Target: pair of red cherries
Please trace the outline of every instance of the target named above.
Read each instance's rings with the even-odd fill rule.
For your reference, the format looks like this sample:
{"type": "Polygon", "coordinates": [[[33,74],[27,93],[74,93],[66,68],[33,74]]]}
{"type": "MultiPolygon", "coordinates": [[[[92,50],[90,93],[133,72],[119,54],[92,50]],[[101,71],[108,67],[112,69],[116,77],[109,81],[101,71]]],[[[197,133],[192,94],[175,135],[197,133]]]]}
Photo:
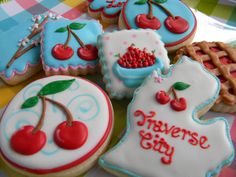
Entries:
{"type": "MultiPolygon", "coordinates": [[[[10,140],[10,144],[13,150],[18,153],[24,155],[32,155],[40,151],[45,145],[47,141],[46,135],[44,131],[40,130],[34,131],[35,127],[31,125],[28,125],[24,126],[13,134],[10,140]]],[[[72,121],[70,126],[68,123],[68,121],[64,121],[57,126],[54,132],[54,140],[57,145],[61,148],[69,150],[74,150],[79,148],[83,146],[86,141],[88,137],[88,130],[87,126],[83,123],[79,121],[72,121]]]]}
{"type": "MultiPolygon", "coordinates": [[[[74,50],[69,46],[65,46],[64,44],[57,44],[53,47],[52,51],[52,55],[57,59],[60,60],[66,60],[70,59],[73,55],[74,54],[74,50]]],[[[88,44],[83,47],[78,48],[77,53],[78,56],[82,59],[89,61],[97,59],[98,55],[98,51],[96,47],[90,44],[88,44]]]]}
{"type": "Polygon", "coordinates": [[[156,93],[156,101],[161,104],[164,105],[170,102],[170,105],[172,109],[179,112],[179,111],[183,111],[187,108],[187,104],[186,99],[182,97],[180,98],[175,98],[171,100],[170,97],[170,95],[166,92],[162,90],[156,93]]]}

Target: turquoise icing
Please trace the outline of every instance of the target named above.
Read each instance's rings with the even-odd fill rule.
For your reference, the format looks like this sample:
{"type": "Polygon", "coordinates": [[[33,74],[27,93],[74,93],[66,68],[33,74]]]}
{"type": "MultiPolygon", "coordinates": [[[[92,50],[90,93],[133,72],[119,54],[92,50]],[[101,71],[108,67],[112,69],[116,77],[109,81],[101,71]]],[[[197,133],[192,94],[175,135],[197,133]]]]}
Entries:
{"type": "MultiPolygon", "coordinates": [[[[0,72],[4,74],[6,78],[10,78],[13,74],[15,71],[22,74],[26,67],[27,63],[29,63],[33,65],[35,64],[39,64],[40,58],[40,48],[39,46],[35,47],[20,57],[16,59],[12,65],[7,69],[6,68],[7,64],[18,49],[19,48],[18,43],[19,41],[29,35],[32,32],[28,29],[35,23],[30,19],[32,18],[29,18],[23,23],[7,31],[0,34],[0,48],[1,52],[0,59],[0,72]]],[[[38,33],[31,41],[35,39],[39,38],[40,35],[38,33]]],[[[28,45],[32,44],[29,41],[28,45]]]]}
{"type": "Polygon", "coordinates": [[[149,67],[132,69],[129,69],[121,67],[117,62],[115,62],[112,68],[114,73],[119,79],[123,81],[124,85],[131,88],[136,88],[141,85],[143,81],[153,70],[158,69],[158,68],[162,70],[164,66],[163,62],[159,59],[156,59],[156,63],[153,65],[149,67]]]}
{"type": "MultiPolygon", "coordinates": [[[[108,0],[95,0],[91,2],[89,6],[90,6],[91,9],[96,10],[103,8],[103,11],[106,13],[104,14],[113,15],[117,13],[121,10],[122,7],[117,7],[107,8],[107,5],[111,4],[106,1],[108,0]]],[[[126,0],[115,0],[115,4],[117,4],[119,2],[126,2],[126,0]]]]}
{"type": "Polygon", "coordinates": [[[42,49],[44,64],[49,67],[56,68],[63,67],[61,68],[66,68],[70,66],[74,66],[75,67],[80,66],[85,67],[88,65],[97,65],[98,61],[99,60],[89,61],[83,60],[79,58],[77,54],[77,50],[80,46],[74,37],[71,34],[71,39],[68,45],[69,46],[74,50],[74,54],[70,59],[62,61],[54,58],[51,53],[52,49],[55,45],[60,43],[64,44],[67,38],[67,32],[62,33],[56,32],[54,31],[58,29],[58,28],[65,27],[70,24],[70,23],[75,22],[86,24],[87,25],[83,28],[79,30],[73,30],[80,38],[83,42],[85,44],[92,44],[96,47],[97,40],[97,36],[103,32],[100,24],[98,21],[90,20],[86,20],[78,19],[74,21],[72,21],[65,19],[59,19],[61,20],[48,22],[45,26],[43,34],[43,49],[42,49]]]}
{"type": "Polygon", "coordinates": [[[68,103],[67,107],[69,108],[71,104],[75,101],[79,101],[76,104],[77,106],[75,111],[77,111],[76,113],[78,116],[78,113],[82,113],[83,116],[80,116],[76,118],[79,120],[88,121],[92,120],[96,118],[100,112],[100,108],[97,98],[90,94],[81,94],[75,97],[68,103]],[[94,112],[89,118],[88,115],[91,112],[89,111],[94,111],[94,112]],[[94,110],[95,108],[95,112],[94,110]]]}
{"type": "MultiPolygon", "coordinates": [[[[157,30],[158,34],[160,34],[162,38],[162,41],[166,44],[172,43],[178,41],[182,39],[188,35],[193,31],[195,23],[195,19],[193,14],[189,8],[180,1],[176,0],[169,0],[166,2],[161,4],[165,7],[175,16],[180,16],[187,20],[189,23],[189,29],[185,32],[181,34],[174,34],[167,30],[164,24],[164,20],[167,18],[167,14],[161,9],[157,6],[153,4],[152,6],[153,8],[153,15],[157,17],[160,21],[162,25],[161,24],[161,28],[157,30]]],[[[125,8],[124,13],[129,25],[132,29],[136,29],[138,28],[136,24],[135,23],[135,17],[140,14],[147,14],[148,12],[148,4],[138,5],[134,3],[139,0],[129,0],[126,5],[125,8]]]]}
{"type": "MultiPolygon", "coordinates": [[[[225,160],[220,163],[216,168],[212,170],[207,172],[204,177],[211,177],[219,173],[224,166],[230,165],[233,161],[235,154],[233,144],[230,135],[230,129],[228,123],[225,118],[221,117],[204,121],[202,121],[196,118],[197,113],[198,111],[214,102],[218,96],[220,91],[220,83],[217,77],[208,71],[204,68],[201,66],[205,72],[209,73],[212,77],[214,77],[218,84],[218,87],[215,95],[211,98],[207,100],[203,103],[197,106],[194,110],[192,114],[192,119],[199,124],[204,125],[209,125],[214,123],[218,121],[222,121],[225,123],[226,127],[225,131],[227,136],[227,138],[231,145],[233,150],[233,153],[225,160]]],[[[127,129],[125,134],[116,146],[111,149],[106,153],[108,153],[116,149],[127,139],[129,134],[130,134],[131,128],[130,120],[131,114],[132,114],[130,110],[134,103],[135,103],[136,97],[140,89],[141,88],[146,84],[149,79],[153,79],[152,78],[151,74],[149,77],[147,77],[141,86],[135,90],[134,96],[128,107],[127,114],[127,129]]],[[[105,168],[111,169],[133,177],[142,177],[134,172],[121,168],[118,166],[106,162],[104,158],[105,158],[106,154],[103,154],[99,159],[99,165],[105,168]]],[[[174,65],[172,65],[167,75],[163,75],[157,70],[159,76],[166,78],[170,77],[172,74],[173,69],[179,64],[180,64],[184,61],[181,59],[174,65]]],[[[189,60],[192,62],[196,62],[197,61],[189,60]]]]}

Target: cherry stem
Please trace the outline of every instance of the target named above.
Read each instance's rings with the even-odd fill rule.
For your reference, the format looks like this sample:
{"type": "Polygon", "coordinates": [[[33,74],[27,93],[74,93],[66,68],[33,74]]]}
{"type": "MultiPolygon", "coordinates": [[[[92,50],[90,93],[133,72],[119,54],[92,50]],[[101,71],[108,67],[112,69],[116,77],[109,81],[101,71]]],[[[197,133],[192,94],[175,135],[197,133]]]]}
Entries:
{"type": "Polygon", "coordinates": [[[71,30],[67,24],[67,29],[68,35],[65,43],[64,44],[64,48],[66,48],[67,47],[69,42],[70,42],[71,36],[71,30]]]}
{"type": "Polygon", "coordinates": [[[175,16],[166,8],[162,5],[156,2],[150,0],[151,3],[156,5],[162,9],[168,16],[170,16],[175,19],[175,16]]]}
{"type": "MultiPolygon", "coordinates": [[[[31,39],[42,31],[42,27],[47,20],[48,20],[49,16],[46,16],[43,21],[39,24],[38,28],[34,28],[32,32],[26,37],[28,40],[32,40],[31,39]]],[[[18,58],[26,52],[28,51],[28,50],[21,54],[21,55],[17,54],[21,52],[22,49],[23,51],[24,46],[21,44],[18,49],[12,57],[6,66],[6,68],[9,68],[17,58],[18,58]]],[[[37,18],[34,24],[37,24],[38,23],[38,19],[37,18]]],[[[28,49],[33,49],[31,48],[30,48],[28,49]]]]}
{"type": "Polygon", "coordinates": [[[147,4],[148,2],[149,11],[147,17],[148,19],[152,19],[153,17],[153,10],[152,5],[150,0],[148,0],[147,4]]]}
{"type": "Polygon", "coordinates": [[[86,48],[85,44],[84,44],[80,38],[74,33],[75,32],[71,30],[72,35],[73,35],[82,48],[86,48]]]}
{"type": "Polygon", "coordinates": [[[178,100],[179,100],[179,99],[176,92],[174,88],[172,86],[172,91],[175,99],[178,100]]]}
{"type": "Polygon", "coordinates": [[[69,109],[61,103],[51,99],[43,96],[38,96],[42,99],[43,98],[47,101],[57,106],[63,110],[65,112],[67,120],[67,124],[68,126],[72,126],[73,118],[73,117],[69,109]]]}
{"type": "Polygon", "coordinates": [[[41,116],[39,120],[39,121],[36,126],[33,130],[32,133],[34,134],[42,128],[45,117],[46,109],[46,101],[45,97],[40,97],[42,101],[42,111],[41,116]]]}

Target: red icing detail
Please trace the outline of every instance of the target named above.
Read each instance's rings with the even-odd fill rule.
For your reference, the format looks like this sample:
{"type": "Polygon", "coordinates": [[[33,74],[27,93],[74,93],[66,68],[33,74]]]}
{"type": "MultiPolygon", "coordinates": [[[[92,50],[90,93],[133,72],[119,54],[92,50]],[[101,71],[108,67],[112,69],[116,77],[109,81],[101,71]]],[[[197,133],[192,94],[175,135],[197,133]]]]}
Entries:
{"type": "Polygon", "coordinates": [[[117,61],[120,66],[126,68],[141,68],[151,66],[154,64],[155,64],[156,60],[155,58],[156,58],[153,53],[148,53],[146,49],[141,50],[137,48],[132,45],[128,47],[128,51],[122,56],[121,55],[118,61],[117,61]]]}
{"type": "Polygon", "coordinates": [[[66,47],[64,47],[64,44],[57,44],[53,47],[52,52],[52,54],[56,59],[61,60],[65,60],[69,59],[73,56],[74,52],[72,48],[68,46],[66,47]]]}
{"type": "Polygon", "coordinates": [[[210,61],[207,61],[203,62],[204,66],[208,69],[214,69],[215,67],[214,63],[213,62],[209,60],[210,61]]]}
{"type": "Polygon", "coordinates": [[[176,111],[182,111],[186,109],[187,108],[187,104],[186,99],[181,97],[182,98],[178,98],[180,99],[178,100],[175,99],[170,102],[171,108],[176,111]]]}
{"type": "Polygon", "coordinates": [[[170,16],[166,18],[165,22],[164,22],[166,27],[170,32],[178,34],[181,34],[185,32],[189,29],[189,23],[183,18],[179,16],[175,16],[174,18],[170,16]]]}
{"type": "MultiPolygon", "coordinates": [[[[195,146],[199,145],[200,148],[205,149],[209,148],[211,146],[210,145],[206,143],[208,142],[208,138],[205,136],[199,136],[198,132],[193,132],[184,128],[178,127],[174,125],[169,125],[169,123],[164,122],[160,120],[156,120],[153,118],[157,115],[154,111],[150,111],[149,114],[145,114],[142,110],[137,110],[133,113],[135,117],[139,117],[143,118],[136,123],[140,127],[147,127],[146,133],[144,129],[140,130],[139,134],[142,138],[140,143],[141,147],[145,149],[149,149],[153,148],[154,150],[157,149],[156,144],[158,143],[157,139],[153,140],[154,138],[158,138],[160,137],[158,133],[164,133],[165,135],[169,135],[173,138],[188,142],[191,145],[195,146]],[[150,140],[150,143],[145,141],[150,140]],[[150,131],[152,132],[147,132],[150,131]]],[[[160,138],[159,142],[159,146],[161,141],[165,143],[165,138],[160,138]]],[[[166,141],[166,146],[168,145],[169,146],[166,141]]]]}
{"type": "Polygon", "coordinates": [[[225,56],[222,57],[220,57],[220,62],[225,65],[233,63],[234,62],[227,57],[225,56]]]}
{"type": "Polygon", "coordinates": [[[84,60],[90,61],[92,60],[96,60],[98,57],[98,51],[96,47],[90,44],[86,44],[84,48],[82,47],[78,48],[77,53],[80,58],[84,60]]]}
{"type": "Polygon", "coordinates": [[[160,19],[155,18],[157,17],[152,17],[150,20],[147,16],[147,14],[140,14],[136,16],[135,21],[136,24],[139,28],[148,29],[158,30],[161,26],[161,24],[159,20],[160,19]]]}
{"type": "Polygon", "coordinates": [[[88,131],[87,127],[84,123],[77,121],[73,121],[71,126],[69,126],[67,121],[65,121],[58,125],[54,133],[54,139],[56,144],[60,147],[64,149],[67,149],[72,150],[77,149],[83,146],[87,139],[88,135],[88,131]]]}
{"type": "Polygon", "coordinates": [[[166,92],[161,90],[162,91],[157,92],[156,94],[156,98],[157,102],[159,102],[161,104],[166,104],[170,101],[170,97],[169,96],[166,92]]]}
{"type": "Polygon", "coordinates": [[[32,132],[34,129],[34,127],[30,125],[26,125],[28,126],[25,126],[20,129],[13,134],[10,140],[10,144],[12,148],[13,149],[18,153],[25,155],[32,155],[38,152],[42,149],[46,142],[46,134],[42,131],[40,130],[34,133],[32,132]]]}
{"type": "MultiPolygon", "coordinates": [[[[22,169],[31,173],[40,174],[45,174],[63,171],[81,164],[84,162],[96,153],[100,148],[107,140],[112,130],[113,124],[113,109],[109,98],[105,92],[98,86],[92,82],[86,79],[82,78],[79,79],[81,79],[88,82],[93,85],[99,90],[102,92],[105,97],[109,112],[109,120],[108,125],[104,134],[100,141],[86,154],[77,160],[75,161],[59,167],[51,169],[33,169],[25,167],[22,166],[14,162],[13,162],[5,156],[5,155],[0,148],[0,152],[3,158],[12,165],[17,168],[18,168],[22,169]]],[[[2,115],[2,117],[7,109],[7,107],[4,111],[4,112],[2,115]]],[[[7,105],[10,105],[11,101],[10,103],[7,105]]]]}
{"type": "MultiPolygon", "coordinates": [[[[185,37],[180,40],[170,43],[165,44],[165,47],[172,47],[182,43],[187,40],[195,33],[197,26],[197,21],[195,15],[192,13],[192,14],[194,18],[194,26],[192,31],[185,37]]],[[[127,0],[123,7],[121,11],[122,19],[123,17],[124,24],[127,29],[131,29],[131,26],[129,24],[125,14],[126,6],[128,2],[127,0]]],[[[184,4],[184,3],[182,4],[186,6],[186,8],[187,8],[192,12],[189,8],[188,7],[188,6],[184,4]]]]}
{"type": "Polygon", "coordinates": [[[116,8],[117,7],[121,7],[123,4],[123,2],[119,2],[115,4],[115,0],[112,0],[108,3],[111,3],[107,5],[107,8],[114,8],[112,7],[116,8]]]}

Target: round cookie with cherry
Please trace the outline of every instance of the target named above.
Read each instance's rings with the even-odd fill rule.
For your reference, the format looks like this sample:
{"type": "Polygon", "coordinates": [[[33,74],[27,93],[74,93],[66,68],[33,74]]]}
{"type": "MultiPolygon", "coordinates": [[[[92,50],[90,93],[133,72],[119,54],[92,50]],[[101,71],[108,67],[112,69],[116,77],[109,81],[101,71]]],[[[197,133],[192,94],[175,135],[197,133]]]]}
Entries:
{"type": "Polygon", "coordinates": [[[119,19],[119,28],[122,29],[138,29],[138,28],[155,30],[158,34],[160,34],[165,45],[168,51],[172,52],[185,45],[191,43],[196,31],[197,23],[195,16],[192,12],[183,2],[174,0],[128,0],[124,5],[121,12],[119,19]]]}
{"type": "Polygon", "coordinates": [[[76,78],[68,76],[54,76],[38,80],[30,84],[20,91],[12,100],[6,108],[3,114],[0,124],[0,150],[3,161],[13,170],[19,173],[27,176],[36,177],[42,176],[47,177],[74,177],[83,173],[91,167],[96,161],[99,156],[105,149],[109,142],[113,126],[113,111],[111,103],[108,97],[103,90],[89,81],[81,78],[76,78]]]}

